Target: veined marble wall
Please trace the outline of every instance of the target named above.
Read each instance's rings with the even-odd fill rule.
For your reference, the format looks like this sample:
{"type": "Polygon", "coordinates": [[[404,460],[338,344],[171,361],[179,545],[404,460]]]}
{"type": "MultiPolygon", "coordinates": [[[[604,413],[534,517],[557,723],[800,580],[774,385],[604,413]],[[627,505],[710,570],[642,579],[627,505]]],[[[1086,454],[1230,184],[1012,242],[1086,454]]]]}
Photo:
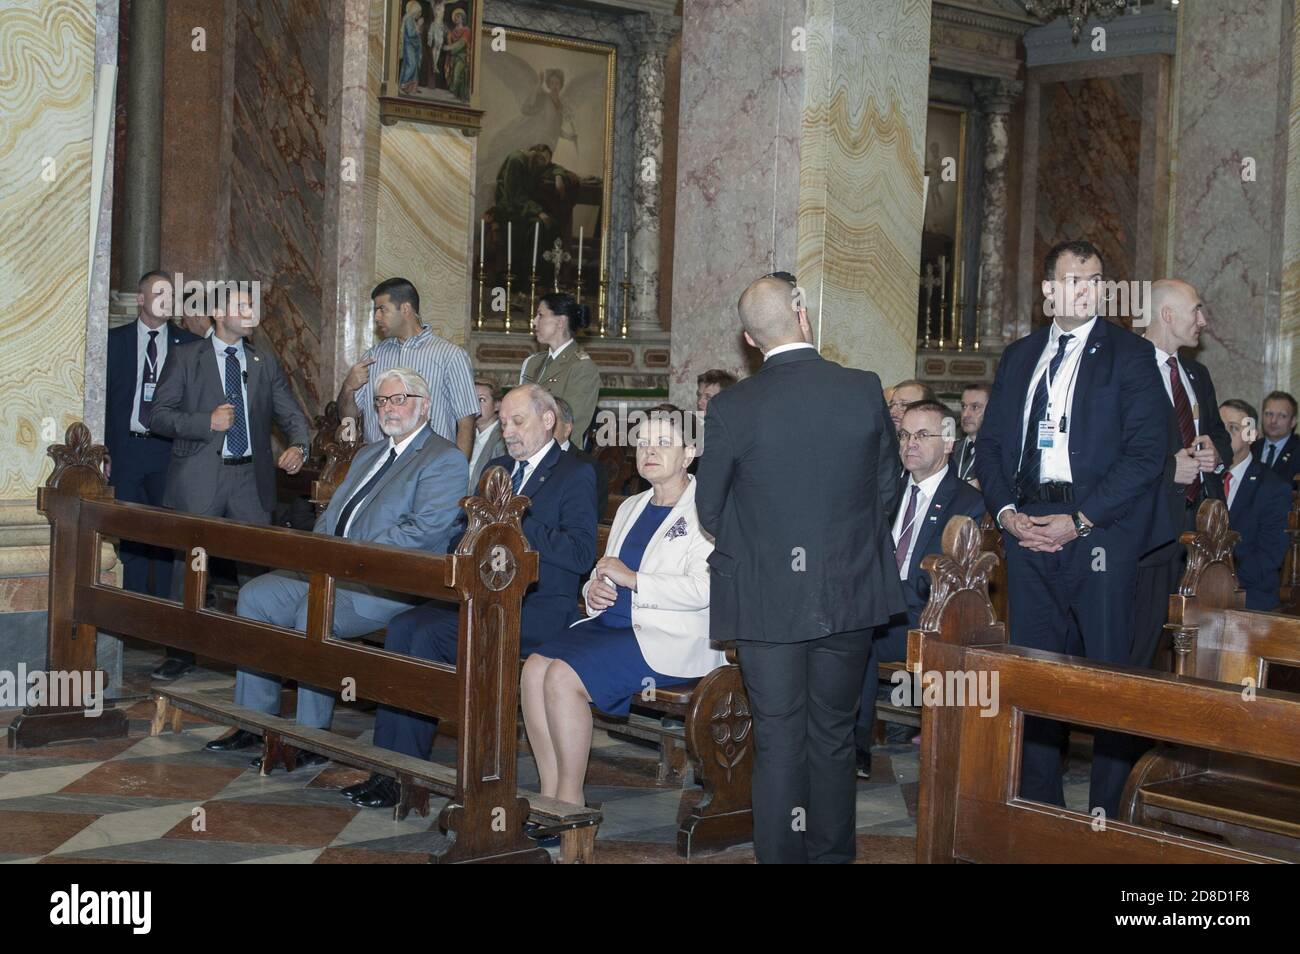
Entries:
{"type": "Polygon", "coordinates": [[[923,155],[928,99],[930,2],[899,3],[894,0],[809,0],[807,12],[808,35],[800,158],[797,276],[808,295],[809,314],[823,355],[842,364],[876,371],[886,383],[914,376],[917,292],[922,223],[923,155]]]}
{"type": "Polygon", "coordinates": [[[61,441],[66,426],[83,415],[89,286],[91,159],[96,23],[96,0],[73,0],[55,5],[42,0],[16,0],[0,5],[0,175],[0,220],[8,224],[0,238],[0,449],[0,501],[31,500],[51,466],[45,452],[50,440],[61,441]],[[42,421],[53,420],[55,434],[43,433],[42,421]]]}
{"type": "Polygon", "coordinates": [[[311,413],[318,413],[332,388],[320,379],[322,237],[329,57],[329,20],[322,0],[238,0],[233,49],[235,59],[228,267],[233,277],[261,280],[263,323],[258,333],[271,343],[300,402],[311,413]]]}
{"type": "Polygon", "coordinates": [[[1294,311],[1284,334],[1279,293],[1284,259],[1284,238],[1295,242],[1294,231],[1284,228],[1288,194],[1300,187],[1288,181],[1287,141],[1297,103],[1292,100],[1292,4],[1261,0],[1242,0],[1231,6],[1185,2],[1180,11],[1180,81],[1172,273],[1196,285],[1208,306],[1209,326],[1201,338],[1200,360],[1210,368],[1219,398],[1239,397],[1257,404],[1270,389],[1290,383],[1294,363],[1289,347],[1295,333],[1294,311]]]}

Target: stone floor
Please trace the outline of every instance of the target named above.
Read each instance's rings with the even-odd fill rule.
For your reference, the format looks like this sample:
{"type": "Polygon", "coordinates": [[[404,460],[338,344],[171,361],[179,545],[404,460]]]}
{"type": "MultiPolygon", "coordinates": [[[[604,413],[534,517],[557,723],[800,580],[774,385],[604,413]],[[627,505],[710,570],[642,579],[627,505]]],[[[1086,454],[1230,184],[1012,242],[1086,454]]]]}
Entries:
{"type": "MultiPolygon", "coordinates": [[[[147,736],[153,706],[146,696],[156,652],[128,647],[124,667],[131,731],[126,739],[17,751],[0,748],[0,861],[18,863],[419,863],[439,844],[436,801],[427,819],[412,815],[399,823],[390,811],[359,809],[338,795],[338,788],[364,778],[364,773],[334,764],[262,777],[247,764],[256,752],[208,753],[202,746],[228,729],[187,717],[183,733],[147,736]]],[[[586,789],[589,803],[601,803],[604,815],[595,850],[597,863],[685,863],[674,851],[677,823],[701,793],[698,787],[666,788],[655,784],[657,758],[652,749],[596,732],[586,789]]],[[[918,785],[917,747],[903,743],[874,749],[872,779],[858,782],[858,861],[862,863],[909,863],[913,860],[918,785]]],[[[372,714],[340,706],[332,729],[354,738],[370,736],[372,714]]],[[[231,673],[199,668],[183,678],[188,688],[216,688],[233,684],[231,673]]],[[[1086,795],[1087,765],[1074,765],[1066,783],[1072,808],[1086,795]]],[[[697,860],[703,863],[753,863],[753,849],[747,845],[697,860]]],[[[535,789],[537,776],[530,756],[519,756],[519,785],[535,789]]],[[[439,739],[433,759],[453,764],[454,740],[439,739]]],[[[1,729],[16,713],[0,710],[1,729]]]]}

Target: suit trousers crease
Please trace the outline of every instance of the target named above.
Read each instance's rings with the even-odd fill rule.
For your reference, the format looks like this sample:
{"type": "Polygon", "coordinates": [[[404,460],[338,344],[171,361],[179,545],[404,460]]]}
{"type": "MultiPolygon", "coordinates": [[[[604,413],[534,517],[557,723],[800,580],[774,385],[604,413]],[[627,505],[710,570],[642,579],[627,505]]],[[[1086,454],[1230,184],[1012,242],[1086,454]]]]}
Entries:
{"type": "Polygon", "coordinates": [[[870,645],[871,630],[857,630],[795,643],[773,643],[737,639],[739,661],[754,720],[755,758],[752,777],[755,853],[759,863],[849,863],[855,858],[856,772],[854,728],[870,645]]]}

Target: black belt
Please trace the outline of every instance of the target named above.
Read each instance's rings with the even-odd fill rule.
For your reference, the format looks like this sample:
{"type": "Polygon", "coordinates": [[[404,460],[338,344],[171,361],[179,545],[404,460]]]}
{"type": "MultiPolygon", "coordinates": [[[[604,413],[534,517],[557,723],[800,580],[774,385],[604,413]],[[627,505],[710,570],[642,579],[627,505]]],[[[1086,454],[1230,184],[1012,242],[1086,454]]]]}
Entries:
{"type": "Polygon", "coordinates": [[[149,439],[155,437],[151,432],[141,432],[129,431],[131,438],[144,439],[149,439]]]}
{"type": "Polygon", "coordinates": [[[239,466],[251,463],[253,459],[250,454],[249,456],[237,457],[223,457],[222,460],[223,465],[230,466],[239,466]]]}
{"type": "Polygon", "coordinates": [[[1029,503],[1073,503],[1073,483],[1057,481],[1043,482],[1026,489],[1017,502],[1017,507],[1029,503]]]}

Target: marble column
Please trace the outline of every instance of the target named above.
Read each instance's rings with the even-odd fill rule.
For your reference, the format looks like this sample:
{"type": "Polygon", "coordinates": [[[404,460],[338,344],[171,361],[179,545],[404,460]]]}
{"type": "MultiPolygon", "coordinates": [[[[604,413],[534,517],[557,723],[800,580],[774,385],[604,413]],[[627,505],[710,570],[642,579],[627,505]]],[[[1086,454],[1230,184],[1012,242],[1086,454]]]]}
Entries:
{"type": "Polygon", "coordinates": [[[982,278],[977,305],[978,339],[982,348],[1005,343],[1006,279],[1007,215],[1009,199],[1007,168],[1009,155],[1009,115],[1013,104],[1023,91],[1023,82],[995,79],[976,82],[976,94],[986,119],[983,201],[981,212],[980,264],[982,278]]]}
{"type": "Polygon", "coordinates": [[[631,29],[637,52],[637,78],[634,192],[630,271],[632,289],[629,333],[635,335],[659,330],[660,265],[665,61],[669,43],[680,30],[680,20],[648,14],[639,19],[631,29]]]}
{"type": "Polygon", "coordinates": [[[124,224],[121,254],[121,274],[124,294],[134,296],[136,279],[146,271],[159,266],[163,83],[165,12],[162,0],[132,0],[130,7],[130,68],[128,73],[126,147],[124,162],[124,224]]]}

